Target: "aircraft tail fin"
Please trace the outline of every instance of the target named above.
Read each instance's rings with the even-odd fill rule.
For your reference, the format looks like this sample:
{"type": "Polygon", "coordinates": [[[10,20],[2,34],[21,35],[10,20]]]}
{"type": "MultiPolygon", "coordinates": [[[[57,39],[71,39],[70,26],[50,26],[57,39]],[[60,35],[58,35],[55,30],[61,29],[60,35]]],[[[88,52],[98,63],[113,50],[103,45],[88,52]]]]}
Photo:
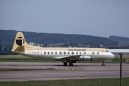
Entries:
{"type": "Polygon", "coordinates": [[[10,51],[18,53],[21,52],[21,53],[25,51],[25,47],[29,46],[29,44],[27,44],[27,43],[24,36],[22,32],[17,32],[16,35],[13,45],[12,50],[10,51]]]}

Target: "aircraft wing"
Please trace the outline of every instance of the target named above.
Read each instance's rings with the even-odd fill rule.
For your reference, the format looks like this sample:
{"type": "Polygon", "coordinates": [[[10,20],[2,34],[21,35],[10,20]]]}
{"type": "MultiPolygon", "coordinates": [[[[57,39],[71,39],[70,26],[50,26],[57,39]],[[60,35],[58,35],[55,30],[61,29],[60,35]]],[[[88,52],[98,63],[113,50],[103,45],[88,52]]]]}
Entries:
{"type": "Polygon", "coordinates": [[[80,59],[80,55],[76,55],[72,56],[64,56],[54,57],[54,58],[58,59],[62,59],[75,60],[79,60],[80,59]]]}

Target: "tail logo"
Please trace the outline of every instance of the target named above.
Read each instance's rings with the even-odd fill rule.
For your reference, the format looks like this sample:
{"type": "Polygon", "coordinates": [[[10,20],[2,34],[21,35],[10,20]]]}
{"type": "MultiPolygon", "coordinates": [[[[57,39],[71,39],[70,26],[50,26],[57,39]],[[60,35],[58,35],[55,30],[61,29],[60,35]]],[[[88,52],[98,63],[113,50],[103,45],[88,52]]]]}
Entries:
{"type": "Polygon", "coordinates": [[[25,46],[28,46],[28,44],[27,44],[23,34],[22,32],[17,32],[14,42],[13,46],[11,51],[14,52],[24,52],[25,50],[25,46]]]}

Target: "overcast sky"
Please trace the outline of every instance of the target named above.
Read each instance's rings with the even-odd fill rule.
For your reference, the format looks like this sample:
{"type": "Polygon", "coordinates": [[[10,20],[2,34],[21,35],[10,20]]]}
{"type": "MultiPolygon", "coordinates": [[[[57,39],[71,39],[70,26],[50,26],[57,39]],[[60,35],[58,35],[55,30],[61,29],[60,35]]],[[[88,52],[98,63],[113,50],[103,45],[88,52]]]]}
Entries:
{"type": "Polygon", "coordinates": [[[60,33],[77,34],[82,34],[100,36],[106,37],[110,35],[114,35],[123,36],[129,37],[129,0],[0,0],[0,29],[15,30],[29,31],[36,32],[56,33],[60,33]]]}

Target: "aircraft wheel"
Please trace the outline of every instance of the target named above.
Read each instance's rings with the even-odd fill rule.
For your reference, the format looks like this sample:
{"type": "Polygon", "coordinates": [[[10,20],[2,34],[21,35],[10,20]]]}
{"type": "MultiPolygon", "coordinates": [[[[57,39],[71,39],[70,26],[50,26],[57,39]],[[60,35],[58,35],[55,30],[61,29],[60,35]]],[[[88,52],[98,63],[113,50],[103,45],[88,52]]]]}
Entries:
{"type": "Polygon", "coordinates": [[[73,62],[71,62],[70,61],[69,66],[73,66],[73,62]]]}
{"type": "Polygon", "coordinates": [[[103,66],[105,66],[105,62],[103,60],[102,65],[103,66]]]}
{"type": "Polygon", "coordinates": [[[66,66],[67,66],[67,62],[64,62],[63,65],[66,66]]]}
{"type": "Polygon", "coordinates": [[[105,66],[104,62],[103,64],[102,62],[102,66],[105,66]]]}

